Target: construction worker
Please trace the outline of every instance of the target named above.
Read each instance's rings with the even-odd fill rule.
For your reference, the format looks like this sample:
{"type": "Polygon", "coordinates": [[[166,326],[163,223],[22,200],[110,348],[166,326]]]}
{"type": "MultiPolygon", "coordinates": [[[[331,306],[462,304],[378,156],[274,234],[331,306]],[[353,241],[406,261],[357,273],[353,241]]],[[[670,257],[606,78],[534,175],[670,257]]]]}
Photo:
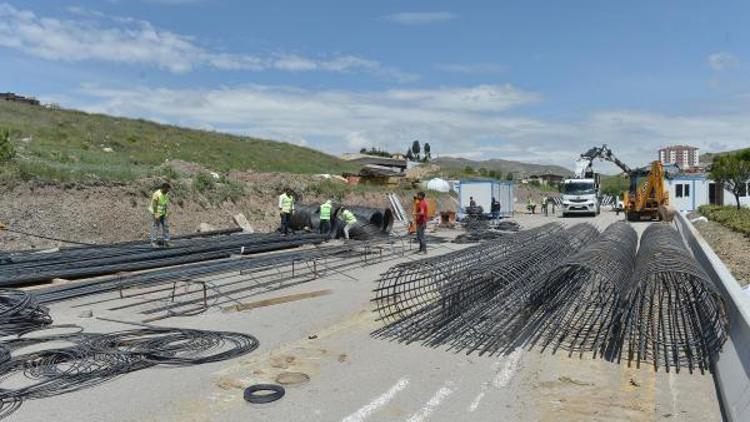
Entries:
{"type": "Polygon", "coordinates": [[[536,203],[533,200],[531,196],[529,196],[527,200],[527,204],[526,206],[527,210],[531,212],[531,214],[535,214],[536,203]]]}
{"type": "Polygon", "coordinates": [[[545,216],[548,216],[548,198],[546,195],[542,197],[542,201],[541,204],[542,210],[545,216]]]}
{"type": "Polygon", "coordinates": [[[279,197],[278,205],[281,219],[281,231],[283,235],[287,235],[289,231],[289,226],[292,215],[294,211],[294,198],[291,189],[286,187],[282,193],[279,197]]]}
{"type": "Polygon", "coordinates": [[[345,239],[350,239],[350,231],[353,226],[357,223],[357,219],[353,212],[346,208],[344,208],[341,214],[341,217],[344,221],[345,225],[343,229],[345,239]]]}
{"type": "Polygon", "coordinates": [[[159,231],[161,231],[161,241],[167,247],[171,238],[169,231],[168,216],[169,193],[171,189],[171,184],[164,182],[161,187],[152,194],[151,201],[148,209],[152,218],[152,222],[150,234],[150,239],[152,247],[159,247],[157,240],[159,236],[159,231]]]}
{"type": "Polygon", "coordinates": [[[319,231],[321,235],[328,237],[331,230],[331,224],[332,202],[330,199],[320,205],[319,216],[320,222],[319,227],[319,231]]]}
{"type": "Polygon", "coordinates": [[[495,220],[499,219],[501,209],[501,205],[499,201],[497,201],[495,197],[492,197],[491,202],[491,216],[493,220],[495,220]]]}
{"type": "Polygon", "coordinates": [[[418,200],[415,211],[416,219],[416,233],[419,244],[419,250],[418,252],[426,254],[427,253],[427,249],[425,233],[426,230],[428,209],[424,191],[417,194],[418,200]]]}
{"type": "Polygon", "coordinates": [[[477,206],[476,202],[473,197],[470,196],[469,207],[471,207],[473,208],[477,206]]]}

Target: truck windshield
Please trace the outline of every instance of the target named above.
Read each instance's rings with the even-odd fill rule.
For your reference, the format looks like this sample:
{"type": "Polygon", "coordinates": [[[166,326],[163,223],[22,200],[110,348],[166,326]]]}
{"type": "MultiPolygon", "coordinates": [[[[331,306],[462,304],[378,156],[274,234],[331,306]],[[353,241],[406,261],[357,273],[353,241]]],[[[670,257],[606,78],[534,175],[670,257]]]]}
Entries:
{"type": "Polygon", "coordinates": [[[588,195],[596,193],[595,185],[591,183],[579,182],[571,182],[563,184],[563,189],[562,193],[569,195],[588,195]]]}

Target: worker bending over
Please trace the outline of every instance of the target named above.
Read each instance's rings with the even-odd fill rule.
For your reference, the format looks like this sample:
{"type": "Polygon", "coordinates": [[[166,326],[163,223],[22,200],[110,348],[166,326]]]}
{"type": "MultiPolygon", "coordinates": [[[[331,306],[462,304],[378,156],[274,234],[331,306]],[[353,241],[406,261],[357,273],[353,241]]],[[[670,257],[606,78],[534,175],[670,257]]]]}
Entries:
{"type": "Polygon", "coordinates": [[[320,205],[319,216],[320,222],[319,226],[319,230],[320,234],[327,237],[330,233],[331,229],[331,222],[330,222],[332,210],[332,201],[329,199],[324,203],[320,205]]]}
{"type": "Polygon", "coordinates": [[[345,239],[350,239],[350,231],[353,226],[357,223],[357,219],[353,212],[346,208],[344,208],[341,215],[344,221],[345,225],[343,229],[345,239]]]}
{"type": "Polygon", "coordinates": [[[171,238],[169,230],[168,215],[169,193],[171,189],[171,184],[164,182],[161,187],[152,194],[151,201],[148,210],[152,217],[152,222],[150,234],[151,247],[158,247],[161,241],[165,246],[169,246],[169,242],[171,238]],[[161,232],[161,238],[159,238],[159,232],[161,232]]]}
{"type": "Polygon", "coordinates": [[[289,228],[291,217],[294,211],[294,198],[291,189],[287,187],[282,193],[279,197],[278,205],[280,213],[281,221],[281,231],[283,235],[287,235],[289,231],[289,228]]]}
{"type": "Polygon", "coordinates": [[[535,214],[536,204],[530,196],[527,200],[527,204],[526,207],[528,211],[530,211],[531,214],[535,214]]]}
{"type": "Polygon", "coordinates": [[[427,253],[427,249],[425,233],[426,229],[428,209],[424,191],[417,194],[418,201],[416,205],[415,216],[416,214],[416,233],[419,244],[419,252],[426,254],[427,253]]]}

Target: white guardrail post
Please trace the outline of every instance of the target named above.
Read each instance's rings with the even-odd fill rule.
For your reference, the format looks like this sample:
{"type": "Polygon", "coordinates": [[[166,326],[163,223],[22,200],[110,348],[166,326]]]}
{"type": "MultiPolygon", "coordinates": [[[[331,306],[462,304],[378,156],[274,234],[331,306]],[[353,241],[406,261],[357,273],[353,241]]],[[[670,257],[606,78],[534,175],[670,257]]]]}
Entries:
{"type": "Polygon", "coordinates": [[[750,421],[750,298],[743,291],[734,277],[684,214],[677,213],[675,219],[677,227],[698,261],[712,279],[720,292],[725,298],[730,326],[729,337],[718,357],[714,376],[725,416],[730,421],[737,422],[750,421]]]}

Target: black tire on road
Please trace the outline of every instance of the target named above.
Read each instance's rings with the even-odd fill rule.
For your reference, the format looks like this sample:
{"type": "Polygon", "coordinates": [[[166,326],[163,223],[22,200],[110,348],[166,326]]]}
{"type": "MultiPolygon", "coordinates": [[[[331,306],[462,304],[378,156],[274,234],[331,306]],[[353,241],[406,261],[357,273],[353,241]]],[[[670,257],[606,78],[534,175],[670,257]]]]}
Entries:
{"type": "Polygon", "coordinates": [[[285,395],[285,389],[281,385],[271,384],[257,384],[249,387],[244,390],[244,399],[248,402],[256,404],[264,404],[279,400],[281,398],[285,395]],[[270,390],[271,394],[255,394],[259,392],[265,392],[270,390]]]}

